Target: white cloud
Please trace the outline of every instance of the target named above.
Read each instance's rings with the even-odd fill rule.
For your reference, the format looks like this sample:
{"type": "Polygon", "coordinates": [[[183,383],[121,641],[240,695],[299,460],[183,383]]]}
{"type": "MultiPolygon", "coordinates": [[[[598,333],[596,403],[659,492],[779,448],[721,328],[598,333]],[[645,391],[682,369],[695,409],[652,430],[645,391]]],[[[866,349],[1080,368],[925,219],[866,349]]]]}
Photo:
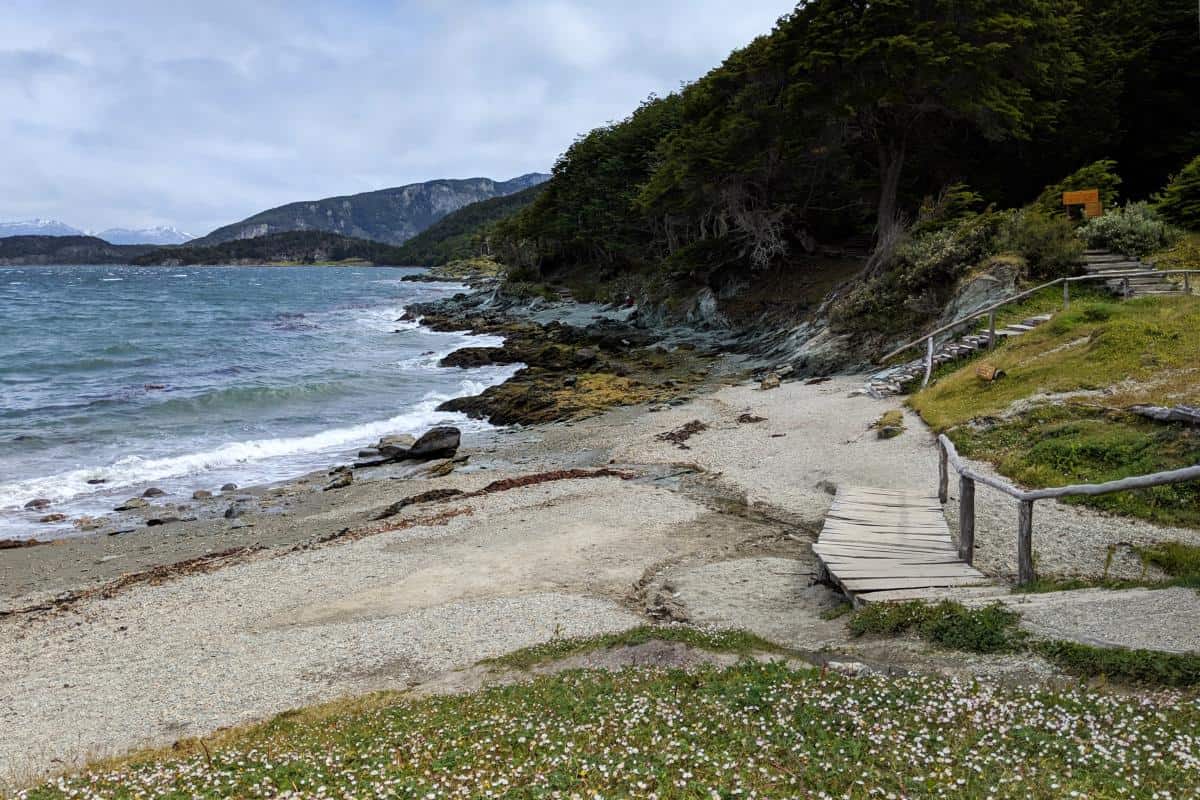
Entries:
{"type": "Polygon", "coordinates": [[[503,178],[548,167],[577,134],[626,114],[651,92],[663,94],[700,75],[790,10],[790,0],[484,0],[328,3],[271,0],[162,3],[152,0],[82,3],[9,0],[0,36],[0,219],[42,216],[89,228],[170,224],[199,233],[279,203],[445,177],[493,176],[503,178]]]}

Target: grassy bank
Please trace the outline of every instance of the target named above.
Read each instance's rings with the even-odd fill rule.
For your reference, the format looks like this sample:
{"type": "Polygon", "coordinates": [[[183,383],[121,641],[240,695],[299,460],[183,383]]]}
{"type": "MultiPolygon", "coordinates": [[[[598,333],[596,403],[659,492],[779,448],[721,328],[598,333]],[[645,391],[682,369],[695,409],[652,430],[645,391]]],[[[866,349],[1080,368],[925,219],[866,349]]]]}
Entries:
{"type": "Polygon", "coordinates": [[[696,673],[632,670],[616,673],[576,672],[468,695],[411,701],[396,697],[281,716],[207,746],[188,743],[176,750],[104,767],[23,793],[22,798],[167,796],[205,798],[277,796],[334,797],[793,797],[950,796],[970,798],[1146,797],[1187,795],[1200,781],[1196,742],[1200,708],[1195,701],[1165,695],[1153,705],[1116,695],[1000,688],[925,678],[850,678],[748,662],[733,668],[696,673]]]}
{"type": "MultiPolygon", "coordinates": [[[[912,397],[911,404],[934,429],[948,432],[964,456],[992,462],[1001,473],[1028,487],[1100,482],[1200,464],[1200,431],[1193,426],[1152,422],[1128,411],[1136,404],[1172,405],[1200,403],[1200,297],[1144,298],[1122,303],[1090,296],[1077,301],[1046,324],[1002,346],[983,358],[1006,373],[1002,379],[986,383],[975,374],[975,362],[963,365],[912,397]]],[[[1200,484],[1191,483],[1068,501],[1166,524],[1200,527],[1200,484]]],[[[1053,299],[1040,296],[1029,301],[1027,311],[1039,310],[1053,299]]]]}

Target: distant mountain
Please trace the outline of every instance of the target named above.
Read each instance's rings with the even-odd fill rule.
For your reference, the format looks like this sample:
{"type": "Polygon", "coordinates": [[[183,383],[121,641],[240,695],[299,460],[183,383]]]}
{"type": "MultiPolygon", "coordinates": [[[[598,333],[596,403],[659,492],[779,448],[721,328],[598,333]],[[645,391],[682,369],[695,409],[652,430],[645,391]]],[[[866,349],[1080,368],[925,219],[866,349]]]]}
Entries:
{"type": "Polygon", "coordinates": [[[319,231],[292,231],[247,239],[240,239],[209,246],[181,246],[154,248],[131,261],[137,265],[164,265],[168,266],[207,265],[313,264],[336,262],[354,262],[366,264],[403,264],[399,257],[399,249],[391,245],[319,231]]]}
{"type": "Polygon", "coordinates": [[[157,248],[152,245],[114,245],[97,237],[77,235],[63,236],[32,235],[28,236],[11,236],[0,238],[0,265],[47,265],[129,263],[135,258],[157,248]]]}
{"type": "Polygon", "coordinates": [[[466,206],[444,217],[400,247],[402,263],[423,266],[439,266],[454,260],[482,255],[487,251],[489,230],[497,223],[533,203],[545,188],[545,183],[535,185],[514,194],[480,201],[466,206]]]}
{"type": "Polygon", "coordinates": [[[240,222],[220,228],[203,237],[189,242],[190,246],[205,246],[289,231],[323,231],[396,245],[403,243],[447,215],[471,203],[512,194],[546,181],[550,175],[532,173],[500,183],[489,178],[445,179],[352,195],[293,203],[259,213],[240,222]]]}
{"type": "Polygon", "coordinates": [[[7,222],[0,222],[0,237],[27,236],[83,236],[84,232],[57,220],[39,219],[32,220],[7,222]]]}
{"type": "Polygon", "coordinates": [[[193,239],[191,235],[180,231],[172,227],[161,226],[145,229],[110,228],[94,235],[112,244],[123,245],[149,244],[160,245],[178,245],[193,239]]]}

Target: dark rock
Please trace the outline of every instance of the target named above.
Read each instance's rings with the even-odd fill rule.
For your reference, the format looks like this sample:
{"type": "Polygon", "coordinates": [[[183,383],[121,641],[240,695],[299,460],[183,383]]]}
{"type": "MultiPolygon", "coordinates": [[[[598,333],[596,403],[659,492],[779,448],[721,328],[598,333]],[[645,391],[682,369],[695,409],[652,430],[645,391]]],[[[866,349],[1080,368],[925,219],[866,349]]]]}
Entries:
{"type": "Polygon", "coordinates": [[[64,521],[68,518],[67,515],[60,513],[52,513],[39,518],[37,522],[44,523],[55,523],[64,521]]]}
{"type": "Polygon", "coordinates": [[[236,483],[226,483],[221,487],[221,491],[224,492],[235,491],[238,487],[236,483]]]}
{"type": "Polygon", "coordinates": [[[422,459],[426,460],[453,457],[461,443],[461,432],[458,428],[451,426],[439,426],[429,430],[418,439],[407,452],[406,459],[422,459]]]}
{"type": "Polygon", "coordinates": [[[439,366],[444,367],[474,368],[495,364],[494,358],[502,352],[502,348],[492,347],[467,347],[454,351],[440,360],[439,366]]]}
{"type": "Polygon", "coordinates": [[[380,454],[378,450],[374,448],[365,448],[357,452],[357,457],[363,459],[377,458],[380,454]]]}
{"type": "Polygon", "coordinates": [[[89,485],[100,485],[106,483],[106,479],[100,478],[93,479],[89,479],[85,482],[89,485]]]}
{"type": "Polygon", "coordinates": [[[257,498],[251,497],[239,497],[228,507],[224,513],[225,519],[233,519],[241,516],[251,510],[251,504],[257,498]]]}
{"type": "Polygon", "coordinates": [[[160,526],[172,523],[179,522],[180,518],[176,516],[166,516],[159,518],[152,518],[147,521],[147,525],[151,527],[160,526]]]}
{"type": "Polygon", "coordinates": [[[24,506],[25,509],[30,510],[43,510],[47,508],[51,505],[51,500],[44,498],[37,498],[27,502],[24,506]]]}
{"type": "Polygon", "coordinates": [[[147,489],[143,492],[142,497],[147,498],[161,496],[165,495],[167,493],[165,491],[156,487],[152,487],[147,489]]]}
{"type": "Polygon", "coordinates": [[[573,361],[580,366],[586,366],[595,363],[598,356],[597,352],[594,348],[584,347],[575,351],[573,361]]]}

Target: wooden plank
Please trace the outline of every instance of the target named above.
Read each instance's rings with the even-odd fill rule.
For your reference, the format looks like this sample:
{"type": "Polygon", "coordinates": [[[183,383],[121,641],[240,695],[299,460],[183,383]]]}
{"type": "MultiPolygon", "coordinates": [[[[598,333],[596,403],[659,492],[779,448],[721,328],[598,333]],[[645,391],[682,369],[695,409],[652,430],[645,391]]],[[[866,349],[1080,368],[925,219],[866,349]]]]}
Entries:
{"type": "Polygon", "coordinates": [[[909,588],[938,587],[975,586],[987,581],[986,577],[949,577],[945,578],[933,577],[921,577],[917,578],[855,578],[839,581],[848,591],[856,593],[860,592],[909,588]]]}
{"type": "Polygon", "coordinates": [[[915,543],[939,541],[949,542],[950,538],[947,531],[912,529],[898,529],[890,527],[879,527],[874,529],[834,528],[827,528],[822,531],[821,536],[833,539],[851,539],[865,541],[870,541],[888,537],[911,537],[915,543]]]}
{"type": "Polygon", "coordinates": [[[941,552],[933,553],[882,551],[876,552],[860,551],[849,553],[822,551],[816,553],[829,568],[853,568],[858,564],[889,562],[917,564],[960,563],[952,553],[941,552]]]}
{"type": "Polygon", "coordinates": [[[838,577],[865,577],[854,573],[867,573],[871,576],[885,577],[893,575],[903,577],[919,577],[925,575],[947,576],[952,575],[968,575],[975,576],[982,575],[979,571],[960,562],[922,563],[910,563],[903,560],[881,559],[861,559],[853,563],[839,562],[837,571],[838,577]]]}

